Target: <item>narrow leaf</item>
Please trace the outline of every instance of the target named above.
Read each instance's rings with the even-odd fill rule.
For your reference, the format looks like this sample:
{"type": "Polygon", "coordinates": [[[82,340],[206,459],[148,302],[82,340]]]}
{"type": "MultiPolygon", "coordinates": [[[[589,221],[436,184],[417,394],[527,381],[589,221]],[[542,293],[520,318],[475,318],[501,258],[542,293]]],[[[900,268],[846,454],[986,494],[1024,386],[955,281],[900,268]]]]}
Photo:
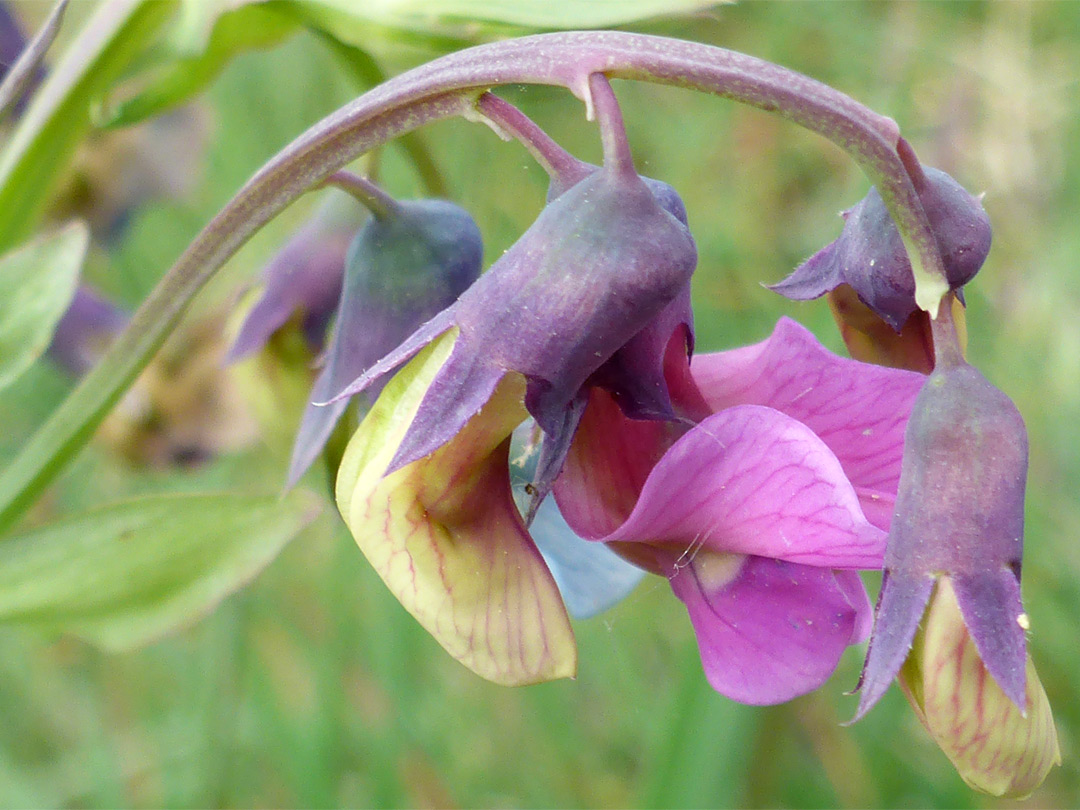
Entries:
{"type": "Polygon", "coordinates": [[[477,21],[541,29],[565,29],[610,27],[653,17],[695,13],[722,4],[723,0],[591,0],[587,3],[576,0],[388,0],[376,4],[354,3],[349,0],[314,0],[313,4],[338,11],[357,19],[421,32],[450,33],[457,27],[466,30],[474,28],[477,21]]]}
{"type": "Polygon", "coordinates": [[[263,4],[250,4],[228,11],[213,3],[200,2],[189,4],[190,13],[211,17],[200,22],[199,28],[205,26],[211,29],[209,36],[196,53],[178,52],[165,65],[159,65],[136,95],[116,105],[106,114],[103,126],[126,126],[161,114],[188,101],[211,83],[234,56],[246,51],[267,48],[278,44],[299,29],[299,23],[275,7],[263,4]]]}
{"type": "Polygon", "coordinates": [[[31,530],[0,544],[0,621],[71,632],[113,651],[132,648],[187,625],[211,612],[223,599],[246,584],[276,556],[283,546],[318,515],[320,500],[302,489],[284,498],[233,494],[156,496],[115,504],[31,530]]]}
{"type": "Polygon", "coordinates": [[[101,96],[147,46],[151,37],[175,8],[173,0],[114,0],[101,4],[63,54],[39,89],[0,152],[0,251],[11,248],[31,235],[57,181],[91,123],[91,110],[101,96]]]}
{"type": "Polygon", "coordinates": [[[89,241],[89,233],[84,223],[75,220],[59,231],[23,246],[0,258],[0,389],[6,388],[46,350],[56,325],[72,300],[89,241]]]}

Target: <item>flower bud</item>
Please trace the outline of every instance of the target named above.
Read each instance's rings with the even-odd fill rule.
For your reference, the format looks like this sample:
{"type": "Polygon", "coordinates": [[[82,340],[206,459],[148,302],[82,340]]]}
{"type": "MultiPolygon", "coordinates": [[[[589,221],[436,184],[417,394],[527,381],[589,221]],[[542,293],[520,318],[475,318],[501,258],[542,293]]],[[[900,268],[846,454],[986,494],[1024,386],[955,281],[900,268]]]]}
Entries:
{"type": "MultiPolygon", "coordinates": [[[[345,276],[335,327],[323,368],[313,388],[296,437],[287,484],[295,483],[322,449],[349,402],[345,399],[321,405],[359,376],[419,326],[452,304],[480,275],[483,249],[481,235],[471,216],[461,207],[444,200],[395,201],[391,209],[371,218],[355,237],[345,262],[345,276]]],[[[365,391],[368,400],[373,402],[382,386],[380,382],[365,391]]]]}
{"type": "MultiPolygon", "coordinates": [[[[863,200],[843,215],[845,222],[840,237],[808,259],[784,280],[769,288],[792,300],[808,300],[817,298],[845,283],[852,287],[860,299],[898,333],[916,308],[914,276],[902,239],[878,191],[873,188],[863,200]]],[[[920,191],[920,199],[937,240],[950,289],[957,291],[973,278],[984,262],[990,248],[991,234],[989,220],[980,202],[947,174],[928,167],[925,171],[926,186],[920,191]]]]}
{"type": "Polygon", "coordinates": [[[1023,419],[1011,401],[970,365],[936,369],[921,390],[907,426],[900,484],[884,560],[884,575],[870,647],[860,683],[861,695],[857,718],[869,710],[900,671],[909,696],[932,735],[971,785],[998,795],[1023,795],[1038,785],[1058,756],[1056,738],[1045,697],[1027,655],[1025,634],[1030,624],[1019,597],[1028,445],[1023,419]]]}

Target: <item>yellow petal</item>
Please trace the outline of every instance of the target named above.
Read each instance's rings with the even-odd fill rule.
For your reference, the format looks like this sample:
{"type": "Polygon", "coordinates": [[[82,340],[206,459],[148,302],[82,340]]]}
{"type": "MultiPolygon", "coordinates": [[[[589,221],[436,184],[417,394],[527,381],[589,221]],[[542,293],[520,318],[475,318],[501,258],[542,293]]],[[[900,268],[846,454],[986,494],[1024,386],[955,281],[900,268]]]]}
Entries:
{"type": "Polygon", "coordinates": [[[944,576],[939,580],[910,654],[900,674],[900,682],[924,725],[967,783],[975,789],[997,796],[1015,798],[1027,796],[1042,783],[1051,768],[1062,761],[1050,706],[1029,654],[1026,671],[1026,716],[1009,700],[984,666],[963,621],[951,583],[944,576]]]}
{"type": "Polygon", "coordinates": [[[449,653],[482,677],[504,685],[522,685],[575,675],[576,649],[572,630],[556,584],[527,533],[512,499],[508,471],[509,434],[527,416],[522,405],[525,383],[520,375],[508,372],[484,407],[452,440],[432,454],[386,477],[382,477],[433,379],[449,355],[457,333],[453,329],[420,353],[390,381],[350,442],[338,473],[337,505],[360,548],[400,602],[449,653]]]}

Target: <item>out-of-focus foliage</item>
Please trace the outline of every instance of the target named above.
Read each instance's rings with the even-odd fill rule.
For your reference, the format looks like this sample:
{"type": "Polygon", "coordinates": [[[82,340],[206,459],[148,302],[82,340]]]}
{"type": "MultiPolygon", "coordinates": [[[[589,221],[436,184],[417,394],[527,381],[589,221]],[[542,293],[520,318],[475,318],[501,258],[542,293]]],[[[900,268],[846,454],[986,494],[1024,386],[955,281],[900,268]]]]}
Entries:
{"type": "Polygon", "coordinates": [[[207,613],[240,584],[248,582],[278,553],[283,545],[317,516],[320,503],[310,492],[296,491],[283,499],[275,496],[215,495],[161,496],[136,500],[69,516],[60,521],[7,539],[0,547],[0,622],[26,624],[42,629],[67,631],[112,650],[127,650],[157,639],[207,613]]]}
{"type": "Polygon", "coordinates": [[[22,373],[39,357],[49,344],[53,330],[72,299],[89,241],[89,233],[84,223],[74,222],[61,230],[36,240],[0,257],[0,389],[4,388],[22,373]]]}
{"type": "MultiPolygon", "coordinates": [[[[110,656],[69,637],[57,641],[20,628],[0,628],[0,806],[315,806],[998,807],[965,787],[894,688],[860,724],[842,729],[856,702],[841,693],[854,685],[861,658],[851,653],[825,690],[787,705],[762,710],[732,704],[707,687],[690,627],[665,583],[648,580],[614,611],[575,625],[581,663],[577,680],[510,690],[483,682],[457,664],[403,611],[362,559],[335,516],[327,515],[302,532],[254,583],[196,626],[137,652],[110,656]]],[[[1042,807],[1080,803],[1080,767],[1074,754],[1080,715],[1073,693],[1080,662],[1074,621],[1080,609],[1080,512],[1075,495],[1080,479],[1080,329],[1080,230],[1080,103],[1073,66],[1080,63],[1080,7],[1072,4],[745,4],[675,21],[637,22],[634,28],[718,44],[779,62],[834,85],[894,119],[928,165],[939,166],[985,197],[995,236],[988,263],[967,292],[971,358],[1016,401],[1027,422],[1032,446],[1024,585],[1032,652],[1059,723],[1064,759],[1031,801],[1042,807]]],[[[842,352],[826,303],[795,304],[763,291],[841,230],[836,213],[865,196],[867,180],[831,145],[762,113],[671,89],[616,83],[640,171],[672,183],[685,200],[701,255],[694,289],[699,351],[763,339],[780,313],[796,317],[842,352]]],[[[235,54],[197,100],[212,123],[202,171],[186,199],[146,201],[128,212],[114,243],[91,251],[86,272],[91,281],[127,306],[137,303],[203,224],[260,164],[311,123],[356,95],[362,82],[320,35],[299,30],[270,49],[235,54]]],[[[547,179],[520,148],[467,121],[437,123],[422,132],[452,199],[468,208],[483,230],[488,264],[526,228],[543,204],[547,179]]],[[[34,526],[126,496],[215,491],[277,492],[292,439],[284,433],[195,469],[169,472],[132,466],[95,442],[32,512],[34,526]]],[[[42,361],[0,394],[0,465],[5,463],[71,384],[42,361]]],[[[236,257],[199,303],[188,326],[224,308],[317,203],[312,194],[266,228],[236,257]]],[[[562,91],[528,88],[507,94],[580,158],[598,160],[600,145],[578,102],[562,91]]],[[[416,53],[465,44],[461,37],[368,26],[355,32],[386,73],[416,61],[416,53]]],[[[425,186],[397,145],[380,154],[380,180],[399,197],[421,195],[425,186]]],[[[26,236],[51,194],[51,179],[31,213],[5,200],[0,230],[26,236]]],[[[82,106],[55,148],[71,155],[87,124],[82,106]]],[[[13,134],[5,136],[0,174],[30,171],[31,162],[10,164],[13,134]]],[[[145,54],[133,79],[156,64],[145,54]]]]}

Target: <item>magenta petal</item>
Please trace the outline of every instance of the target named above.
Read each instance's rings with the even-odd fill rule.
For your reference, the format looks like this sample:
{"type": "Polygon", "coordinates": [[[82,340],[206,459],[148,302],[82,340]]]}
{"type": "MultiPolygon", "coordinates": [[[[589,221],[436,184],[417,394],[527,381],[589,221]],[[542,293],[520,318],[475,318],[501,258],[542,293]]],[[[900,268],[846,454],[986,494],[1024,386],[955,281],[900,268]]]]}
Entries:
{"type": "Polygon", "coordinates": [[[873,608],[861,578],[856,571],[844,570],[834,571],[838,587],[843,591],[849,603],[856,610],[856,616],[849,644],[857,644],[866,641],[870,636],[873,625],[873,608]]]}
{"type": "Polygon", "coordinates": [[[626,417],[610,393],[594,387],[561,472],[554,484],[553,491],[563,517],[578,535],[593,540],[604,538],[619,527],[631,513],[649,473],[682,428],[675,423],[647,420],[633,420],[626,417]]]}
{"type": "Polygon", "coordinates": [[[649,475],[629,519],[604,540],[685,546],[694,543],[716,551],[763,556],[831,568],[880,568],[887,535],[866,521],[855,492],[835,456],[810,428],[772,408],[744,404],[711,416],[673,444],[649,475]]]}
{"type": "Polygon", "coordinates": [[[926,378],[918,373],[867,364],[834,355],[819,344],[810,332],[790,319],[782,318],[770,338],[759,344],[723,352],[694,356],[691,371],[708,402],[714,411],[740,404],[760,404],[776,408],[810,427],[834,452],[854,486],[895,494],[899,480],[904,432],[916,395],[926,378]]]}
{"type": "Polygon", "coordinates": [[[831,570],[757,557],[741,558],[702,552],[669,579],[676,594],[686,605],[696,633],[702,661],[709,683],[719,692],[739,702],[756,705],[781,703],[816,689],[831,675],[852,636],[857,614],[831,570]]]}

